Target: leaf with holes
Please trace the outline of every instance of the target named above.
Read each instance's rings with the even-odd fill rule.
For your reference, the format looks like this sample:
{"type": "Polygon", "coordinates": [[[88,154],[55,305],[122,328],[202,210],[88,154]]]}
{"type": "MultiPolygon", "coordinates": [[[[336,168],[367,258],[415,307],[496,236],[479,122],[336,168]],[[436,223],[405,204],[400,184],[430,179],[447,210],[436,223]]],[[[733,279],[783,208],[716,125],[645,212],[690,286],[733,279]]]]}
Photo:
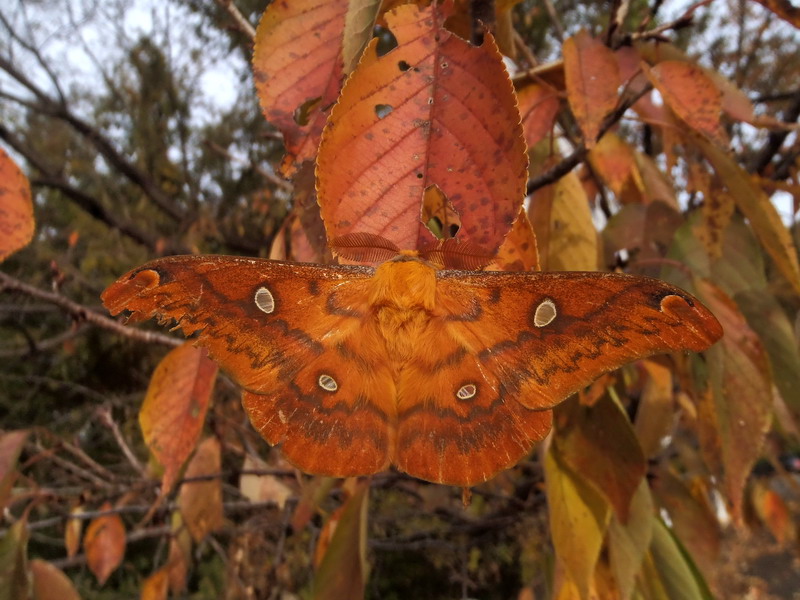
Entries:
{"type": "Polygon", "coordinates": [[[28,244],[32,238],[34,230],[33,204],[31,196],[30,185],[27,178],[4,150],[0,148],[0,262],[10,255],[28,244]]]}
{"type": "Polygon", "coordinates": [[[140,411],[139,420],[145,441],[156,459],[165,468],[162,480],[162,494],[170,493],[181,467],[194,449],[201,432],[210,401],[218,366],[208,358],[205,350],[186,343],[170,352],[159,364],[152,376],[145,400],[140,411]]]}
{"type": "Polygon", "coordinates": [[[287,153],[281,169],[286,177],[293,176],[302,162],[314,159],[329,109],[338,96],[344,76],[342,52],[342,37],[349,4],[347,0],[293,0],[289,2],[272,2],[264,13],[257,29],[253,59],[253,67],[256,89],[265,117],[283,133],[287,153]]]}
{"type": "Polygon", "coordinates": [[[516,218],[527,177],[527,160],[512,87],[501,56],[489,34],[481,47],[473,47],[444,28],[445,9],[437,4],[424,9],[414,5],[403,5],[385,15],[399,46],[380,57],[373,39],[333,110],[320,147],[317,172],[319,200],[329,240],[351,233],[371,233],[383,236],[402,249],[418,249],[434,242],[434,236],[420,219],[424,191],[435,183],[458,214],[462,225],[457,238],[477,244],[493,255],[516,218]]]}

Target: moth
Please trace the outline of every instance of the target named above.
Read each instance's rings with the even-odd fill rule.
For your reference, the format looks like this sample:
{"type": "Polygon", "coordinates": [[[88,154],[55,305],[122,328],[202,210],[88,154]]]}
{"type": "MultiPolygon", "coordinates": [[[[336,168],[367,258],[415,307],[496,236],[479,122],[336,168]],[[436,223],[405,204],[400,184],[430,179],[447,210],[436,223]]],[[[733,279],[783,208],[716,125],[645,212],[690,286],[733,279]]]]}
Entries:
{"type": "Polygon", "coordinates": [[[440,268],[411,252],[403,252],[377,266],[319,265],[226,256],[175,256],[152,261],[126,274],[103,293],[103,301],[113,315],[128,310],[131,320],[174,320],[186,335],[192,335],[243,389],[243,404],[253,425],[270,444],[280,444],[286,457],[304,472],[341,477],[371,474],[393,466],[419,479],[458,486],[472,486],[519,462],[551,428],[551,408],[607,371],[654,353],[704,350],[722,336],[721,326],[712,314],[687,292],[655,279],[621,274],[586,272],[487,272],[440,268]]]}

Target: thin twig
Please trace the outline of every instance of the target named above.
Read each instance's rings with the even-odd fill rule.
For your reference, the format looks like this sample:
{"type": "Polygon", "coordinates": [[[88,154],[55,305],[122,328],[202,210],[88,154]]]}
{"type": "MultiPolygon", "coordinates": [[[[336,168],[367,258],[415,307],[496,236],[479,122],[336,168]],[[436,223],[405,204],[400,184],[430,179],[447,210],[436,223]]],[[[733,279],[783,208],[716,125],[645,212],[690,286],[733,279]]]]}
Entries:
{"type": "Polygon", "coordinates": [[[247,36],[251,42],[254,42],[256,33],[255,29],[242,14],[232,0],[216,0],[216,3],[228,13],[234,21],[237,27],[237,29],[247,36]]]}
{"type": "Polygon", "coordinates": [[[143,477],[147,478],[147,474],[145,469],[141,463],[132,451],[123,436],[111,413],[111,409],[105,405],[97,408],[96,413],[99,418],[101,423],[111,431],[118,445],[128,461],[134,469],[143,477]]]}
{"type": "Polygon", "coordinates": [[[106,329],[127,337],[148,343],[157,343],[174,347],[182,344],[183,340],[158,333],[127,327],[117,321],[98,313],[59,294],[36,288],[0,271],[0,291],[17,291],[58,306],[78,321],[84,321],[96,326],[106,329]]]}

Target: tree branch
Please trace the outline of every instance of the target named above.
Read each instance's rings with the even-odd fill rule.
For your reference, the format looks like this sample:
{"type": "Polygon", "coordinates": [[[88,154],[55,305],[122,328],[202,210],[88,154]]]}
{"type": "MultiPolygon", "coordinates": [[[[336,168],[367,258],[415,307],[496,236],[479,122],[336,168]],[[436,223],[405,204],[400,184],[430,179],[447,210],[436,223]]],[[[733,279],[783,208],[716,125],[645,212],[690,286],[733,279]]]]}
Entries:
{"type": "Polygon", "coordinates": [[[155,332],[151,332],[125,326],[117,321],[73,301],[59,294],[43,290],[27,284],[15,278],[0,271],[0,291],[16,291],[58,306],[78,321],[82,321],[136,340],[148,343],[157,343],[174,347],[182,344],[183,340],[155,332]]]}

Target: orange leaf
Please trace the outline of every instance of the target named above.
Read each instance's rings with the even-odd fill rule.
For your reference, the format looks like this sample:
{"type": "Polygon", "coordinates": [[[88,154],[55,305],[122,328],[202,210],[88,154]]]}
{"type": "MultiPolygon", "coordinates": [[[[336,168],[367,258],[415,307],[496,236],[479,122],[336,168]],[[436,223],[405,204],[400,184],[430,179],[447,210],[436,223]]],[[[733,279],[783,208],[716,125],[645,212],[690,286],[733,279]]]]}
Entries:
{"type": "Polygon", "coordinates": [[[796,28],[800,28],[800,9],[790,0],[757,0],[755,1],[767,8],[782,19],[793,25],[796,28]]]}
{"type": "MultiPolygon", "coordinates": [[[[65,528],[65,545],[68,557],[75,557],[80,546],[80,541],[83,528],[84,520],[79,518],[68,518],[65,528]]],[[[81,515],[84,511],[82,506],[76,506],[70,512],[71,515],[81,515]]]]}
{"type": "Polygon", "coordinates": [[[521,117],[525,140],[529,149],[534,146],[551,132],[560,106],[558,92],[555,88],[543,83],[534,83],[524,87],[517,92],[519,110],[521,117]]]}
{"type": "Polygon", "coordinates": [[[17,476],[16,465],[25,442],[28,436],[28,430],[17,430],[4,433],[0,438],[0,508],[4,508],[9,497],[15,480],[17,476]]]}
{"type": "Polygon", "coordinates": [[[165,566],[159,569],[145,580],[142,584],[140,600],[166,600],[169,586],[169,568],[165,566]]]}
{"type": "MultiPolygon", "coordinates": [[[[83,543],[88,566],[97,579],[100,585],[104,584],[108,578],[121,564],[125,554],[126,544],[126,534],[125,527],[121,518],[118,514],[109,514],[98,517],[91,522],[87,528],[83,543]]],[[[113,507],[107,502],[100,507],[100,511],[109,511],[113,507]]]]}
{"type": "Polygon", "coordinates": [[[155,457],[164,467],[161,492],[165,494],[171,490],[181,467],[194,449],[201,432],[210,400],[218,365],[208,358],[206,349],[196,348],[188,341],[165,356],[152,375],[145,400],[140,411],[139,420],[145,441],[155,457]]]}
{"type": "Polygon", "coordinates": [[[16,251],[28,244],[32,238],[34,230],[33,207],[29,182],[27,178],[4,150],[0,149],[0,262],[16,251]]]}
{"type": "Polygon", "coordinates": [[[691,63],[679,61],[664,61],[651,68],[642,65],[649,79],[661,94],[665,102],[677,116],[693,129],[703,134],[720,146],[726,147],[729,142],[720,122],[722,106],[722,94],[711,78],[698,66],[691,63]]]}
{"type": "Polygon", "coordinates": [[[265,11],[257,28],[253,58],[253,66],[256,88],[264,116],[283,133],[287,151],[282,167],[283,175],[290,177],[302,162],[314,159],[329,108],[337,98],[344,75],[342,52],[342,36],[348,4],[348,0],[293,0],[289,2],[272,2],[265,11]]]}
{"type": "Polygon", "coordinates": [[[592,37],[587,31],[583,30],[573,37],[566,40],[563,45],[564,66],[567,96],[572,111],[583,133],[586,146],[590,148],[595,144],[603,122],[607,115],[616,107],[618,100],[617,92],[620,82],[617,60],[613,52],[599,40],[592,37]]]}
{"type": "MultiPolygon", "coordinates": [[[[205,481],[187,482],[182,485],[178,499],[178,505],[186,526],[195,542],[199,542],[209,533],[217,530],[222,526],[223,514],[221,481],[216,477],[205,481]]],[[[212,436],[200,443],[186,470],[185,479],[207,475],[219,474],[221,469],[220,445],[218,440],[212,436]]]]}
{"type": "Polygon", "coordinates": [[[75,589],[71,581],[64,572],[50,563],[39,559],[33,559],[30,563],[30,568],[32,576],[33,590],[33,600],[80,600],[80,596],[75,589]]]}
{"type": "Polygon", "coordinates": [[[479,48],[471,46],[442,27],[443,7],[436,5],[425,8],[406,4],[385,15],[399,46],[378,58],[374,39],[348,81],[325,129],[318,159],[318,195],[329,240],[351,233],[378,233],[403,249],[421,249],[435,239],[420,218],[424,190],[435,183],[458,213],[462,225],[457,238],[481,246],[492,255],[512,225],[524,195],[527,172],[527,160],[512,86],[490,34],[479,48]]]}
{"type": "Polygon", "coordinates": [[[593,168],[622,203],[631,198],[630,191],[642,190],[643,186],[640,175],[637,168],[634,150],[630,145],[613,133],[609,132],[603,136],[591,150],[588,155],[589,160],[593,168]]]}
{"type": "Polygon", "coordinates": [[[540,270],[536,238],[530,221],[523,206],[511,230],[500,247],[492,264],[492,269],[512,271],[540,270]]]}

